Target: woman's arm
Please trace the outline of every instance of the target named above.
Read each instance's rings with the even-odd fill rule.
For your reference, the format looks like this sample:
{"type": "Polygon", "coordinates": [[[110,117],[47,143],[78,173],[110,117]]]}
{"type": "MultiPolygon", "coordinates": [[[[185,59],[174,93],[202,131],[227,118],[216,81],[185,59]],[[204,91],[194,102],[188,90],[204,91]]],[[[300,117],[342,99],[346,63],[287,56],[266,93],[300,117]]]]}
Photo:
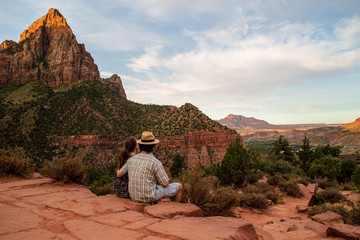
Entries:
{"type": "Polygon", "coordinates": [[[116,173],[117,177],[121,177],[123,174],[120,173],[120,169],[116,170],[116,173]]]}

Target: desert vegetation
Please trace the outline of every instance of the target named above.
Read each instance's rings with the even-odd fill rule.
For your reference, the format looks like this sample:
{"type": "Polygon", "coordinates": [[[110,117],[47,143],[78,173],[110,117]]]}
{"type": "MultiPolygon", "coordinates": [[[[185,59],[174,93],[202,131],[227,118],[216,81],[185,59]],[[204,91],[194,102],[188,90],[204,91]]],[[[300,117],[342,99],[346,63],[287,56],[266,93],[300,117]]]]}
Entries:
{"type": "Polygon", "coordinates": [[[205,214],[210,214],[226,215],[230,214],[230,209],[236,206],[247,207],[258,209],[265,209],[271,204],[281,203],[285,195],[298,198],[303,196],[298,184],[306,184],[317,182],[318,186],[322,189],[317,196],[316,206],[308,214],[312,215],[334,209],[345,218],[347,223],[356,225],[360,223],[354,219],[359,218],[359,202],[348,202],[340,190],[360,191],[357,181],[359,177],[359,168],[353,160],[347,159],[340,159],[341,147],[328,145],[312,147],[309,139],[305,137],[298,151],[293,148],[283,136],[274,141],[272,147],[268,150],[256,148],[245,148],[239,140],[229,146],[222,162],[212,166],[194,171],[184,170],[181,180],[184,184],[185,193],[183,201],[187,201],[195,204],[202,208],[205,214]],[[225,199],[216,195],[220,188],[225,199]],[[220,207],[220,203],[225,205],[220,207]]]}

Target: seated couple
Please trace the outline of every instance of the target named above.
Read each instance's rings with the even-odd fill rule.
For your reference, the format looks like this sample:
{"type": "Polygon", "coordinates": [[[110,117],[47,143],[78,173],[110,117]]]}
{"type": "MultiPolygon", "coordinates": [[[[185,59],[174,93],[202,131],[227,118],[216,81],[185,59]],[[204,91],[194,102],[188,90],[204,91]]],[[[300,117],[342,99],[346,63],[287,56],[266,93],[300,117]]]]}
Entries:
{"type": "Polygon", "coordinates": [[[116,172],[118,178],[114,184],[115,193],[120,197],[125,198],[131,198],[133,201],[147,203],[153,203],[158,201],[163,198],[175,198],[175,201],[180,202],[182,195],[182,185],[179,183],[169,183],[169,178],[162,164],[152,153],[159,140],[155,139],[154,135],[150,132],[147,131],[142,133],[141,139],[136,141],[136,139],[132,137],[125,140],[124,146],[120,152],[119,161],[116,172]],[[155,184],[157,179],[160,185],[155,184]]]}

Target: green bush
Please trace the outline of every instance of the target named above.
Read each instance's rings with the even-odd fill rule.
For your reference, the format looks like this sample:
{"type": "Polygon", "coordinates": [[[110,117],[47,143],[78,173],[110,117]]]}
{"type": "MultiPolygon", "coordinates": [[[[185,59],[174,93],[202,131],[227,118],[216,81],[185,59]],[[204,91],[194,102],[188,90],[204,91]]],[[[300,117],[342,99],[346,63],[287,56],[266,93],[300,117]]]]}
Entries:
{"type": "Polygon", "coordinates": [[[85,168],[83,164],[81,159],[76,157],[72,157],[70,154],[64,155],[66,156],[56,158],[51,162],[48,161],[44,163],[44,167],[40,171],[46,176],[65,183],[72,182],[77,183],[81,183],[84,178],[85,174],[85,168]]]}
{"type": "Polygon", "coordinates": [[[216,171],[217,176],[223,186],[228,186],[233,184],[238,187],[242,185],[245,180],[246,172],[248,170],[250,162],[250,157],[248,151],[244,148],[239,139],[237,139],[235,143],[230,145],[227,149],[227,151],[220,166],[216,171]]]}
{"type": "Polygon", "coordinates": [[[335,188],[327,188],[322,191],[318,193],[318,197],[320,197],[324,198],[326,202],[333,203],[337,203],[342,201],[346,199],[339,189],[335,188]]]}
{"type": "Polygon", "coordinates": [[[26,157],[25,153],[22,149],[18,148],[15,148],[7,150],[3,149],[0,149],[0,175],[10,174],[19,175],[24,175],[34,170],[34,167],[33,160],[27,157],[26,157]]]}
{"type": "Polygon", "coordinates": [[[173,165],[170,167],[171,177],[175,177],[173,178],[179,177],[182,171],[186,169],[186,165],[185,156],[182,156],[178,154],[176,154],[172,159],[173,165]]]}
{"type": "Polygon", "coordinates": [[[241,198],[240,202],[242,206],[252,207],[253,208],[259,209],[263,209],[267,208],[268,204],[268,201],[264,194],[260,193],[244,193],[241,197],[241,198]]]}
{"type": "Polygon", "coordinates": [[[282,175],[278,174],[277,175],[271,176],[270,175],[267,179],[267,183],[272,186],[277,186],[281,183],[286,181],[286,180],[282,175]]]}
{"type": "Polygon", "coordinates": [[[337,180],[342,183],[351,181],[351,176],[352,176],[354,172],[357,167],[357,166],[356,162],[350,159],[345,159],[340,162],[340,169],[339,174],[337,180]]]}
{"type": "Polygon", "coordinates": [[[305,177],[301,176],[303,177],[298,177],[297,180],[297,182],[303,184],[305,186],[307,186],[310,182],[311,184],[311,178],[309,177],[305,177]]]}
{"type": "Polygon", "coordinates": [[[338,185],[336,181],[328,181],[328,179],[326,178],[322,179],[319,179],[318,182],[318,187],[323,189],[330,188],[336,188],[338,185]]]}
{"type": "Polygon", "coordinates": [[[294,197],[299,198],[304,195],[300,189],[297,182],[293,181],[289,181],[285,182],[281,182],[278,187],[279,187],[280,190],[285,193],[289,196],[290,196],[294,197]]]}
{"type": "Polygon", "coordinates": [[[358,166],[354,171],[353,175],[352,176],[352,180],[355,185],[359,190],[360,188],[360,167],[358,166]]]}
{"type": "Polygon", "coordinates": [[[243,190],[243,193],[246,194],[260,194],[265,196],[265,198],[270,200],[274,203],[278,203],[281,197],[281,193],[278,191],[272,186],[266,183],[257,183],[255,184],[246,186],[243,190]]]}
{"type": "Polygon", "coordinates": [[[246,177],[246,181],[251,184],[258,182],[259,180],[263,178],[263,172],[261,170],[257,169],[258,170],[253,169],[246,177]]]}
{"type": "Polygon", "coordinates": [[[105,176],[101,176],[100,179],[95,181],[87,187],[91,190],[91,191],[97,195],[103,195],[107,194],[114,193],[113,184],[112,186],[113,180],[113,178],[107,175],[103,175],[105,176]]]}

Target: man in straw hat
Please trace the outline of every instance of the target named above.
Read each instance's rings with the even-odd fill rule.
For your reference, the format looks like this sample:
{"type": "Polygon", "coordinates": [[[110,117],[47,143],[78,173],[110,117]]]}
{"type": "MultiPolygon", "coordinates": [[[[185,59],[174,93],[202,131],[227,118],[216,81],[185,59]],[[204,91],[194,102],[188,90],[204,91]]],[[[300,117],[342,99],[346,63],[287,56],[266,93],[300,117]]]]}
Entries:
{"type": "Polygon", "coordinates": [[[182,195],[182,185],[179,183],[169,183],[169,178],[162,164],[152,153],[155,147],[160,142],[154,136],[152,132],[146,131],[142,133],[141,139],[137,141],[140,149],[140,153],[135,155],[129,159],[121,169],[116,171],[119,178],[127,172],[128,172],[129,180],[129,193],[132,200],[138,202],[150,203],[155,202],[163,198],[175,197],[175,201],[180,202],[182,195]],[[156,178],[158,181],[161,185],[156,185],[156,178]]]}

